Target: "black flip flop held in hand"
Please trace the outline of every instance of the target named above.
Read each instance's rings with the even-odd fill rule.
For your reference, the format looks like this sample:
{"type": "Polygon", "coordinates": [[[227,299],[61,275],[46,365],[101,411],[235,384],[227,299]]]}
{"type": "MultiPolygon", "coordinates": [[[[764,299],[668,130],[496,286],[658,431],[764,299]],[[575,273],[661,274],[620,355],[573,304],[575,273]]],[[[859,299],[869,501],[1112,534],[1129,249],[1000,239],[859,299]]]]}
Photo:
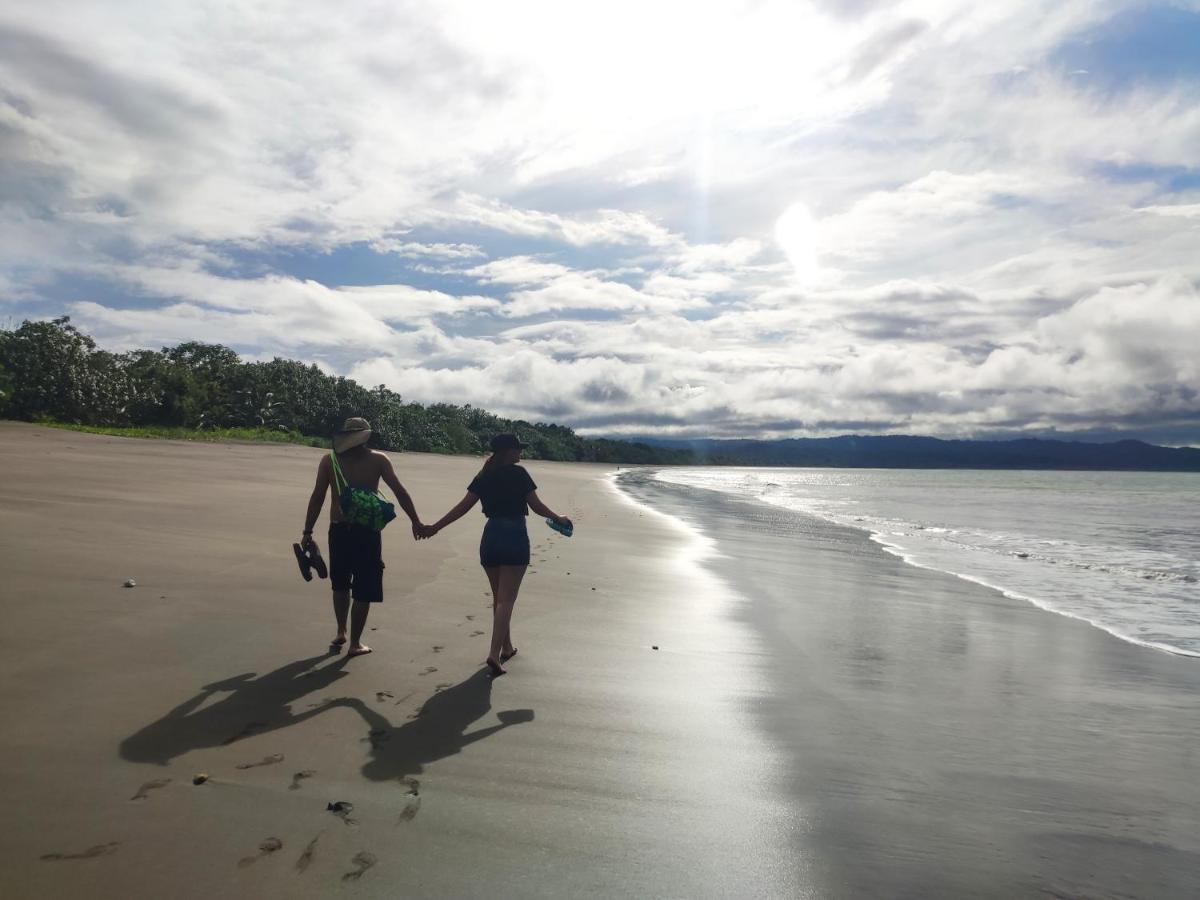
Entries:
{"type": "Polygon", "coordinates": [[[293,548],[301,573],[306,581],[312,581],[312,573],[315,569],[318,576],[322,579],[329,577],[326,565],[318,550],[314,547],[307,550],[298,543],[294,543],[293,548]]]}
{"type": "Polygon", "coordinates": [[[312,581],[312,575],[310,563],[307,555],[299,543],[293,543],[293,549],[302,575],[305,581],[312,581]]]}
{"type": "Polygon", "coordinates": [[[318,548],[314,545],[309,550],[308,556],[310,560],[310,564],[320,579],[325,579],[329,576],[326,564],[322,557],[318,548]]]}

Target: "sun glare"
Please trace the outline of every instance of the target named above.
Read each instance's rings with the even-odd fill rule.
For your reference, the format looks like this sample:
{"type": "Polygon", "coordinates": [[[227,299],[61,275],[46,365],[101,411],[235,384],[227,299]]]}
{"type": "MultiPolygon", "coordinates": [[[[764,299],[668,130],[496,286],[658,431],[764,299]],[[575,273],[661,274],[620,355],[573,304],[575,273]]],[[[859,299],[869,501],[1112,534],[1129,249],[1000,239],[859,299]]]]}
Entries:
{"type": "Polygon", "coordinates": [[[816,246],[816,223],[807,207],[803,203],[797,202],[787,208],[778,219],[775,226],[775,238],[792,265],[796,279],[803,281],[813,280],[819,270],[816,246]]]}

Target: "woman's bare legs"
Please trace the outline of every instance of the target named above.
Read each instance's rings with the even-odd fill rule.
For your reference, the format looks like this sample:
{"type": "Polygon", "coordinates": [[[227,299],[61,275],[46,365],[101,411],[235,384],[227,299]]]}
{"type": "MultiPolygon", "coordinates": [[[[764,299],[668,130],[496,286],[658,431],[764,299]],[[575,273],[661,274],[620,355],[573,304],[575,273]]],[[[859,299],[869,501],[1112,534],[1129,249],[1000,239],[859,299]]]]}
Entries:
{"type": "MultiPolygon", "coordinates": [[[[487,575],[491,589],[493,600],[492,607],[494,616],[496,605],[496,600],[498,595],[500,584],[500,566],[484,567],[487,575]]],[[[501,654],[497,659],[502,662],[514,653],[515,649],[512,645],[510,636],[506,634],[501,649],[501,654]]]]}
{"type": "Polygon", "coordinates": [[[494,674],[503,674],[504,670],[500,666],[499,662],[502,655],[509,655],[513,650],[510,628],[513,609],[527,565],[490,567],[486,570],[493,587],[493,629],[488,660],[494,674]],[[493,581],[493,570],[496,574],[493,581]]]}

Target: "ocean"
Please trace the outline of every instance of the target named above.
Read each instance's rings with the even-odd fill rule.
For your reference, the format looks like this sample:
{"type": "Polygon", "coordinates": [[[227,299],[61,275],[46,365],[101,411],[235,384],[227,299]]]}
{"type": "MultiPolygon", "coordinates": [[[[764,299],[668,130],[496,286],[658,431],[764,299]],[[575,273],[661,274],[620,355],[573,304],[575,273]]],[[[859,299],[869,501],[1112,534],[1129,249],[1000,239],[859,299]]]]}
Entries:
{"type": "Polygon", "coordinates": [[[1200,656],[1200,473],[1182,473],[682,467],[654,471],[657,482],[707,490],[783,508],[867,532],[886,550],[915,565],[961,576],[1055,613],[1081,619],[1127,641],[1181,655],[1200,656]]]}

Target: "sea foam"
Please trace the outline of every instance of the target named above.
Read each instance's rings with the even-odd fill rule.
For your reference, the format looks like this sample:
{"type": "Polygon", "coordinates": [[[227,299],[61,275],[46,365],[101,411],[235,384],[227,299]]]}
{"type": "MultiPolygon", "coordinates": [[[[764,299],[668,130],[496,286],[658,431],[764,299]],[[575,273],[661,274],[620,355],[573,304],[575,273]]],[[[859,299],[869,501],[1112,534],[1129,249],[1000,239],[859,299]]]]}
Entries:
{"type": "Polygon", "coordinates": [[[1193,473],[1130,473],[824,469],[683,468],[657,471],[659,481],[712,490],[782,507],[868,532],[883,548],[918,566],[947,572],[988,586],[1052,612],[1084,620],[1126,641],[1183,655],[1200,657],[1200,477],[1193,473]]]}

